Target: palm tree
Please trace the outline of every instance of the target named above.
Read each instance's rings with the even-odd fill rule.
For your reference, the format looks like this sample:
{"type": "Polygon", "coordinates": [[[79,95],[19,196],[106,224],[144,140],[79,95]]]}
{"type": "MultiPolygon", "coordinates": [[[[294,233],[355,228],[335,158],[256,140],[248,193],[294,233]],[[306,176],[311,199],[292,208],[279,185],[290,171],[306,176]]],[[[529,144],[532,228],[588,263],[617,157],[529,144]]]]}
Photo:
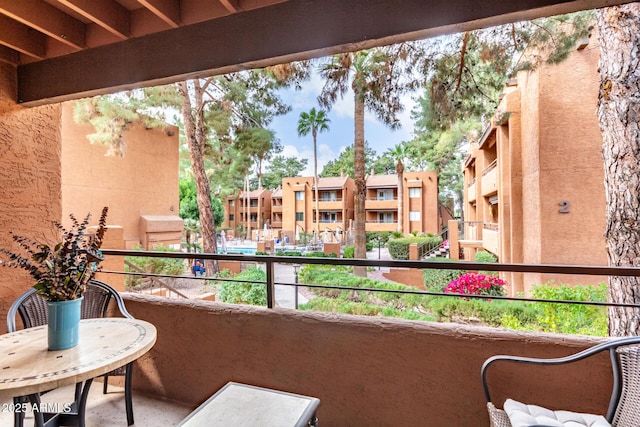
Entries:
{"type": "Polygon", "coordinates": [[[315,239],[319,234],[318,182],[317,159],[317,136],[318,132],[328,131],[330,120],[327,116],[325,111],[322,110],[318,111],[313,107],[309,112],[302,112],[299,118],[297,131],[299,136],[306,136],[311,132],[313,138],[314,158],[314,189],[316,219],[315,230],[315,239]]]}
{"type": "MultiPolygon", "coordinates": [[[[366,186],[365,180],[364,119],[365,109],[371,111],[384,123],[393,129],[398,128],[400,124],[397,115],[403,108],[400,99],[400,94],[415,87],[418,80],[410,78],[414,61],[412,57],[414,52],[409,44],[398,44],[352,53],[346,53],[333,56],[321,68],[320,72],[325,81],[319,100],[321,106],[330,109],[339,96],[343,97],[350,88],[353,93],[354,99],[354,125],[355,129],[354,152],[355,214],[354,226],[355,236],[355,258],[366,258],[365,207],[366,186]]],[[[356,267],[353,272],[360,276],[366,276],[366,267],[356,267]]]]}

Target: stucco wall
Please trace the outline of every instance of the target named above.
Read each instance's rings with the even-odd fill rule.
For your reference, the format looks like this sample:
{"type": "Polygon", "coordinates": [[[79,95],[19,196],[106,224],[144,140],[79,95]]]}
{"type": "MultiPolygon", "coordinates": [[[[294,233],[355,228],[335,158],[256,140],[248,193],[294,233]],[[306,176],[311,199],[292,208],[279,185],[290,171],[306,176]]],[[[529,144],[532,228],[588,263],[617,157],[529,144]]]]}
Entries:
{"type": "MultiPolygon", "coordinates": [[[[125,298],[128,310],[136,317],[153,323],[158,328],[158,339],[153,349],[140,359],[134,373],[134,386],[137,390],[196,406],[230,380],[319,397],[321,401],[318,414],[322,426],[393,426],[426,425],[436,427],[470,427],[489,426],[480,381],[480,368],[485,359],[494,354],[518,354],[544,357],[566,355],[593,344],[593,339],[546,334],[520,333],[477,327],[298,311],[179,300],[128,294],[125,298]]],[[[515,371],[501,370],[489,374],[496,400],[501,404],[506,395],[523,400],[583,411],[605,412],[611,388],[608,361],[605,355],[588,365],[589,375],[584,375],[585,365],[542,372],[528,368],[515,371]]]]}
{"type": "Polygon", "coordinates": [[[139,228],[142,215],[167,216],[177,216],[179,211],[178,166],[178,132],[175,126],[168,127],[170,134],[164,129],[146,129],[142,124],[133,124],[125,134],[126,146],[124,157],[105,156],[107,148],[101,145],[91,145],[85,135],[94,132],[93,126],[76,124],[73,120],[73,102],[63,104],[62,117],[62,203],[63,219],[67,219],[69,212],[81,217],[90,211],[96,220],[103,206],[109,206],[108,224],[122,226],[127,247],[134,248],[142,239],[139,228]]]}
{"type": "MultiPolygon", "coordinates": [[[[52,221],[61,219],[60,144],[59,124],[61,115],[59,104],[29,109],[20,108],[11,103],[7,97],[14,92],[11,67],[0,62],[0,144],[2,151],[0,158],[0,247],[16,249],[9,234],[10,230],[20,235],[33,236],[55,236],[52,221]]],[[[6,313],[12,301],[32,285],[32,278],[22,270],[4,268],[0,270],[0,318],[6,318],[6,313]]],[[[4,321],[0,329],[5,332],[4,321]]]]}
{"type": "MultiPolygon", "coordinates": [[[[598,70],[599,46],[592,42],[587,48],[573,53],[569,60],[553,67],[545,66],[540,71],[540,111],[553,113],[540,114],[540,141],[541,195],[540,204],[541,226],[540,233],[542,244],[539,263],[577,264],[586,265],[607,265],[604,236],[605,216],[605,203],[603,169],[601,152],[602,140],[596,114],[599,82],[598,70]],[[568,202],[567,213],[560,213],[562,201],[568,202]]],[[[587,277],[543,276],[544,280],[553,279],[570,283],[597,283],[606,279],[599,277],[587,277]]]]}

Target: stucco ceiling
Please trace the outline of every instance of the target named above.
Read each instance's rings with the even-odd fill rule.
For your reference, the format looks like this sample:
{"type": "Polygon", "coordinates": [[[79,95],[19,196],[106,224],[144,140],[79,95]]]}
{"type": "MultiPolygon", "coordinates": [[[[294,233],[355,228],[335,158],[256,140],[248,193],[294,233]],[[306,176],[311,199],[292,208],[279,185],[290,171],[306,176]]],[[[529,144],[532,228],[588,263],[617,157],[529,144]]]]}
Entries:
{"type": "Polygon", "coordinates": [[[405,40],[422,38],[520,20],[624,3],[616,0],[356,0],[13,0],[0,0],[0,60],[15,66],[17,75],[17,102],[29,106],[143,86],[226,72],[358,49],[405,40]]]}

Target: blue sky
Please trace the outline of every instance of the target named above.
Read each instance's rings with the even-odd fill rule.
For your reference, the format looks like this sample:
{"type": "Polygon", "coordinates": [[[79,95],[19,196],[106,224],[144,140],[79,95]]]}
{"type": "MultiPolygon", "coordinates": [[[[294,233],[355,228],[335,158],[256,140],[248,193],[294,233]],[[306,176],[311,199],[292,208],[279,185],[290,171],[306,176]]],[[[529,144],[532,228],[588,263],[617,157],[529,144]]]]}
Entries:
{"type": "MultiPolygon", "coordinates": [[[[307,169],[302,172],[302,176],[313,176],[313,140],[311,134],[300,138],[297,134],[297,124],[301,112],[308,111],[314,107],[318,110],[317,97],[320,93],[324,82],[319,76],[314,74],[311,79],[304,84],[302,90],[287,89],[280,92],[284,101],[292,106],[292,111],[284,116],[277,117],[269,127],[276,132],[276,136],[284,147],[282,154],[286,157],[308,158],[307,169]]],[[[353,145],[354,137],[354,129],[353,96],[351,92],[347,92],[344,99],[339,99],[327,115],[331,121],[329,130],[319,134],[317,139],[318,149],[318,174],[322,171],[323,166],[329,161],[337,158],[346,147],[353,145]]],[[[412,139],[413,129],[413,123],[410,117],[411,108],[416,104],[408,94],[404,99],[405,110],[400,114],[401,128],[395,131],[391,130],[375,118],[372,113],[365,112],[365,138],[378,155],[403,141],[412,139]]]]}

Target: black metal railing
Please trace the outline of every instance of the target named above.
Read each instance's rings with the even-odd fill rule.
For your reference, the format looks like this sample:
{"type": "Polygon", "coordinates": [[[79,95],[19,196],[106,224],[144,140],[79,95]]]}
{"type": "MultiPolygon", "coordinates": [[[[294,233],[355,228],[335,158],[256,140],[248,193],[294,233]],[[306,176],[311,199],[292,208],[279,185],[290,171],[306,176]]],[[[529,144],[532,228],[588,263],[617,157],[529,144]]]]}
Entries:
{"type": "Polygon", "coordinates": [[[436,236],[441,238],[442,242],[438,245],[434,247],[429,241],[425,241],[425,242],[418,245],[418,255],[419,259],[423,259],[428,257],[432,254],[439,250],[444,242],[448,241],[448,234],[449,230],[447,226],[436,236]]]}
{"type": "MultiPolygon", "coordinates": [[[[263,283],[267,290],[267,307],[271,308],[275,307],[275,285],[283,285],[297,287],[302,284],[287,282],[275,281],[274,268],[276,264],[288,264],[295,266],[310,264],[351,266],[428,269],[455,269],[471,271],[488,271],[526,273],[565,274],[595,276],[615,276],[640,277],[640,267],[618,267],[539,264],[523,264],[459,262],[423,261],[383,260],[302,257],[251,255],[227,255],[204,253],[161,252],[151,251],[136,251],[104,249],[103,254],[109,256],[174,258],[225,261],[253,262],[265,264],[266,281],[260,282],[208,276],[172,275],[105,270],[101,273],[170,278],[180,278],[245,283],[263,283]]],[[[444,293],[407,289],[398,290],[314,284],[304,283],[304,287],[404,294],[427,295],[455,298],[500,300],[533,302],[640,308],[640,304],[614,303],[609,302],[556,300],[521,297],[497,296],[444,293]]]]}

